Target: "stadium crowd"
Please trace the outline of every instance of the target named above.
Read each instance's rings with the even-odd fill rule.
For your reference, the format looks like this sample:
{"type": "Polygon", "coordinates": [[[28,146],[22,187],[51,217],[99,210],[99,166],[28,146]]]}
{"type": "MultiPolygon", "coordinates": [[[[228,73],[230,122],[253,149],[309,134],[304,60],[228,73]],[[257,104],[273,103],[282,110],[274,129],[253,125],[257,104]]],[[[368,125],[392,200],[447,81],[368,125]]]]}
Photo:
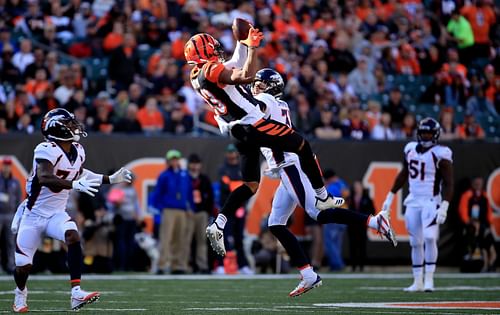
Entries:
{"type": "Polygon", "coordinates": [[[215,125],[214,117],[188,83],[189,69],[184,60],[183,47],[192,34],[203,31],[219,39],[228,54],[235,47],[230,25],[235,17],[246,18],[265,33],[265,42],[260,51],[261,66],[276,68],[287,81],[284,98],[291,106],[295,126],[308,136],[324,139],[404,139],[413,137],[417,119],[423,115],[437,116],[442,122],[444,139],[475,139],[498,134],[488,123],[499,119],[500,107],[500,7],[491,0],[347,0],[265,1],[142,0],[128,1],[102,0],[84,1],[0,0],[0,134],[17,132],[32,133],[39,128],[40,119],[46,111],[56,107],[68,108],[91,131],[103,133],[120,132],[154,134],[162,133],[183,134],[201,131],[198,122],[215,125]]]}

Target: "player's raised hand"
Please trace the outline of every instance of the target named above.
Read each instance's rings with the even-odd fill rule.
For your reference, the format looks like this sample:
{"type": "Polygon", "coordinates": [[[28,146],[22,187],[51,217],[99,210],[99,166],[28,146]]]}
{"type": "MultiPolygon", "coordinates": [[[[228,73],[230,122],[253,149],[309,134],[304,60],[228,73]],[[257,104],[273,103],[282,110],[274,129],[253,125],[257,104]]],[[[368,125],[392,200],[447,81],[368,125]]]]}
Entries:
{"type": "Polygon", "coordinates": [[[248,47],[259,47],[260,43],[264,37],[263,33],[258,30],[258,29],[252,27],[252,28],[249,29],[248,38],[240,42],[248,47]]]}
{"type": "Polygon", "coordinates": [[[113,174],[109,176],[109,180],[111,184],[114,184],[124,182],[131,183],[132,179],[132,174],[129,170],[122,167],[118,171],[113,174]]]}
{"type": "Polygon", "coordinates": [[[82,192],[94,197],[95,195],[94,193],[98,191],[97,186],[98,188],[101,184],[99,179],[89,179],[85,176],[81,178],[72,182],[72,188],[80,192],[82,192]]]}

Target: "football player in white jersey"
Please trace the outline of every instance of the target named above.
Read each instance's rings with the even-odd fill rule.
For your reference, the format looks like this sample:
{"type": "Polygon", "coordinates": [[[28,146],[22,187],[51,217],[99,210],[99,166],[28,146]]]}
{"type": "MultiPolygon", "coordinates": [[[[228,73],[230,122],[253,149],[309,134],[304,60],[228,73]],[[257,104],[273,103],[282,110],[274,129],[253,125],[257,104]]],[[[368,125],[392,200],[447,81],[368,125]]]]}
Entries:
{"type": "Polygon", "coordinates": [[[110,176],[96,174],[82,167],[85,160],[85,152],[82,145],[78,143],[81,136],[87,136],[80,125],[71,113],[64,109],[59,108],[50,111],[44,116],[41,128],[46,141],[37,145],[34,151],[33,168],[26,186],[28,197],[19,207],[12,224],[12,231],[17,234],[16,240],[15,259],[16,268],[14,274],[16,285],[13,311],[21,313],[28,312],[26,283],[31,269],[34,255],[44,235],[65,242],[68,249],[68,265],[70,273],[71,295],[71,309],[76,310],[96,301],[100,298],[99,292],[86,292],[80,288],[82,253],[80,238],[76,224],[66,212],[66,207],[70,188],[93,196],[101,184],[111,184],[131,181],[131,172],[123,168],[110,176]]]}
{"type": "MultiPolygon", "coordinates": [[[[287,222],[297,205],[302,206],[311,218],[323,224],[334,223],[347,224],[362,223],[382,234],[396,247],[397,241],[391,227],[388,212],[381,212],[375,216],[370,216],[346,209],[337,208],[327,209],[320,211],[315,206],[315,192],[308,178],[303,172],[297,155],[293,153],[284,153],[285,166],[279,167],[276,163],[276,154],[271,148],[260,148],[266,159],[269,169],[265,171],[266,175],[280,179],[280,184],[274,196],[271,213],[268,219],[268,223],[270,230],[285,248],[291,259],[292,263],[299,268],[302,278],[298,286],[288,294],[292,297],[299,296],[322,284],[321,277],[313,270],[308,259],[295,236],[286,227],[287,222]]],[[[289,109],[287,103],[279,99],[283,92],[284,84],[281,75],[273,69],[265,68],[257,72],[251,89],[254,96],[266,104],[266,117],[282,123],[292,127],[289,109]]]]}
{"type": "Polygon", "coordinates": [[[232,137],[236,139],[236,146],[240,154],[242,163],[242,176],[243,184],[236,189],[230,194],[214,222],[208,226],[206,232],[212,246],[217,253],[224,256],[225,252],[223,233],[228,218],[233,217],[237,209],[241,207],[257,190],[260,182],[260,147],[270,147],[276,152],[293,152],[297,154],[303,170],[309,179],[315,191],[315,204],[318,209],[325,209],[342,205],[345,200],[331,196],[326,190],[319,169],[316,163],[310,144],[301,135],[285,124],[269,119],[264,119],[262,112],[266,104],[256,99],[244,86],[253,82],[254,76],[257,71],[257,51],[264,34],[257,29],[250,27],[247,39],[238,41],[235,51],[240,58],[238,62],[224,62],[222,45],[212,36],[205,33],[199,33],[189,39],[184,48],[184,52],[187,63],[193,66],[190,77],[191,85],[213,110],[218,124],[223,126],[227,125],[232,137]]]}
{"type": "Polygon", "coordinates": [[[440,126],[438,122],[431,118],[424,118],[419,123],[417,131],[417,141],[409,142],[404,149],[404,167],[397,176],[394,183],[383,204],[382,212],[389,211],[394,195],[407,181],[409,185],[409,194],[403,202],[406,208],[405,217],[406,226],[410,236],[412,267],[414,280],[413,284],[403,290],[409,292],[421,291],[432,292],[434,288],[433,276],[435,271],[438,254],[437,242],[439,235],[439,225],[445,222],[449,205],[453,192],[453,180],[452,151],[447,146],[439,145],[440,126]]]}

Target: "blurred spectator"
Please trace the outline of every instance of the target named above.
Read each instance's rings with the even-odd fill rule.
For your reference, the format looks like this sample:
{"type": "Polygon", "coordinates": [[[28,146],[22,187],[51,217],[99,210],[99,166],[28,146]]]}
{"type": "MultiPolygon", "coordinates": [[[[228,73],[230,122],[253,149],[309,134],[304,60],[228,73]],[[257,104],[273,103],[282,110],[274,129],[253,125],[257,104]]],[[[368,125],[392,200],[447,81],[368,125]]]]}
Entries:
{"type": "Polygon", "coordinates": [[[341,102],[343,98],[347,97],[351,97],[355,96],[355,93],[353,88],[348,82],[348,77],[346,73],[340,73],[336,80],[335,81],[328,84],[329,89],[331,90],[334,95],[335,101],[339,103],[341,102]]]}
{"type": "Polygon", "coordinates": [[[440,137],[441,140],[453,140],[458,138],[456,125],[454,122],[454,115],[453,110],[449,110],[448,109],[442,111],[440,117],[441,132],[440,137]]]}
{"type": "Polygon", "coordinates": [[[130,103],[134,103],[137,104],[141,109],[146,103],[146,99],[144,95],[143,96],[143,91],[142,87],[138,84],[134,83],[129,86],[128,91],[128,98],[130,103]]]}
{"type": "MultiPolygon", "coordinates": [[[[356,268],[359,267],[359,271],[363,272],[366,259],[367,228],[366,224],[352,224],[348,226],[348,230],[352,271],[356,271],[356,268]]],[[[363,187],[361,181],[354,181],[348,203],[350,209],[368,215],[375,215],[375,208],[373,202],[368,193],[363,187]]]]}
{"type": "Polygon", "coordinates": [[[21,189],[19,181],[12,176],[12,161],[10,157],[4,157],[1,162],[2,168],[0,176],[0,241],[1,263],[3,270],[10,275],[14,270],[14,253],[15,249],[14,242],[15,238],[10,229],[11,223],[17,208],[21,201],[21,189]]]}
{"type": "Polygon", "coordinates": [[[75,91],[75,77],[74,73],[67,71],[61,79],[61,84],[54,92],[54,96],[63,107],[68,102],[75,91]]]}
{"type": "Polygon", "coordinates": [[[357,62],[352,52],[348,50],[348,43],[349,39],[348,35],[344,33],[340,33],[340,34],[336,36],[334,43],[334,47],[331,52],[331,57],[330,70],[335,73],[350,73],[357,66],[357,62]]]}
{"type": "Polygon", "coordinates": [[[486,97],[483,87],[479,87],[473,95],[467,100],[466,105],[466,109],[468,112],[479,113],[488,113],[494,116],[498,117],[499,115],[491,101],[486,97]]]}
{"type": "Polygon", "coordinates": [[[21,79],[21,72],[16,66],[13,62],[13,56],[14,54],[13,47],[9,45],[5,45],[2,54],[2,59],[1,66],[0,77],[4,80],[12,85],[16,85],[21,79]]]}
{"type": "Polygon", "coordinates": [[[458,138],[463,139],[470,140],[473,139],[484,139],[485,135],[483,128],[475,121],[475,117],[473,113],[466,113],[464,117],[464,122],[457,127],[458,138]]]}
{"type": "Polygon", "coordinates": [[[403,44],[400,48],[399,54],[396,60],[396,69],[399,74],[412,75],[418,75],[421,73],[420,66],[416,57],[415,52],[412,47],[408,44],[403,44]]]}
{"type": "Polygon", "coordinates": [[[122,45],[124,40],[124,27],[122,23],[117,21],[113,24],[113,28],[112,32],[108,33],[104,39],[103,44],[103,48],[106,52],[110,52],[116,49],[122,45]]]}
{"type": "Polygon", "coordinates": [[[314,118],[315,110],[310,108],[310,104],[304,94],[300,93],[295,99],[296,103],[297,111],[296,109],[296,114],[292,113],[292,118],[294,126],[299,130],[301,130],[304,134],[309,135],[313,132],[315,119],[314,118]]]}
{"type": "Polygon", "coordinates": [[[368,96],[373,94],[377,92],[377,85],[375,77],[368,69],[367,61],[365,57],[360,57],[357,68],[350,73],[349,72],[348,81],[349,85],[351,85],[356,95],[363,95],[368,96]]]}
{"type": "Polygon", "coordinates": [[[24,88],[27,93],[31,96],[34,97],[40,95],[44,96],[46,92],[50,85],[49,81],[47,79],[47,71],[43,68],[37,69],[33,80],[32,79],[28,80],[24,88]]]}
{"type": "Polygon", "coordinates": [[[342,137],[342,132],[341,127],[338,123],[334,121],[333,111],[327,108],[320,111],[320,120],[314,129],[315,136],[319,139],[325,139],[327,140],[338,139],[342,137]]]}
{"type": "MultiPolygon", "coordinates": [[[[167,122],[164,130],[170,133],[177,134],[185,134],[191,132],[193,128],[193,123],[192,116],[188,114],[187,109],[184,103],[175,103],[171,112],[170,111],[170,116],[168,122],[167,122]]],[[[179,96],[179,101],[184,101],[184,98],[181,96],[179,96]]]]}
{"type": "Polygon", "coordinates": [[[188,263],[185,253],[189,251],[190,245],[185,241],[188,212],[194,210],[192,187],[191,180],[187,171],[180,168],[180,159],[183,157],[179,151],[173,149],[166,152],[166,159],[167,169],[159,175],[156,186],[151,196],[151,202],[152,206],[161,211],[161,221],[159,233],[160,245],[159,273],[163,273],[169,271],[173,274],[182,274],[187,271],[188,263]]]}
{"type": "Polygon", "coordinates": [[[23,74],[27,66],[34,62],[34,57],[32,53],[32,46],[31,41],[27,39],[22,39],[20,45],[20,51],[18,52],[13,55],[12,61],[16,68],[23,74]]]}
{"type": "Polygon", "coordinates": [[[396,63],[393,52],[391,47],[384,47],[386,48],[382,49],[381,55],[381,59],[379,61],[385,74],[396,74],[397,70],[396,63]]]}
{"type": "Polygon", "coordinates": [[[84,257],[84,272],[89,273],[111,273],[113,269],[112,259],[113,255],[113,240],[114,236],[113,217],[105,208],[100,208],[95,210],[92,218],[85,220],[82,232],[82,236],[84,243],[83,251],[84,257]]]}
{"type": "MultiPolygon", "coordinates": [[[[335,271],[342,270],[345,265],[342,255],[343,241],[346,225],[333,223],[331,224],[327,224],[323,226],[323,238],[325,253],[328,259],[329,266],[331,271],[335,271]]],[[[349,197],[349,189],[345,181],[340,178],[333,170],[326,170],[323,174],[327,191],[334,196],[341,196],[345,198],[349,197]]]]}
{"type": "MultiPolygon", "coordinates": [[[[219,170],[220,192],[220,204],[223,205],[226,201],[230,193],[241,185],[242,185],[242,178],[240,166],[240,156],[236,147],[234,144],[229,144],[226,149],[224,163],[219,170]]],[[[245,252],[243,246],[243,240],[246,217],[246,212],[245,207],[240,207],[236,212],[233,220],[229,221],[231,233],[225,233],[225,241],[230,246],[227,246],[228,250],[232,249],[236,250],[239,272],[243,274],[253,274],[253,271],[249,267],[245,252]]]]}
{"type": "Polygon", "coordinates": [[[138,133],[142,131],[141,126],[137,118],[138,112],[138,107],[135,103],[130,103],[127,107],[125,116],[121,118],[115,123],[114,127],[114,131],[118,132],[131,133],[138,133]]]}
{"type": "Polygon", "coordinates": [[[461,9],[461,13],[468,21],[472,29],[475,44],[474,47],[474,56],[485,58],[489,57],[490,37],[489,39],[490,29],[496,21],[495,13],[486,0],[477,0],[474,2],[470,2],[461,9]]]}
{"type": "Polygon", "coordinates": [[[94,121],[93,126],[94,131],[97,131],[103,133],[108,134],[112,132],[114,127],[112,121],[112,113],[111,108],[105,105],[99,105],[96,109],[96,116],[94,121]]]}
{"type": "Polygon", "coordinates": [[[134,81],[134,77],[141,74],[142,70],[137,53],[135,36],[128,32],[124,37],[123,45],[113,51],[110,57],[108,68],[109,77],[114,84],[115,88],[119,90],[128,88],[130,84],[134,81]]]}
{"type": "Polygon", "coordinates": [[[343,138],[349,139],[358,140],[368,139],[370,134],[369,127],[368,123],[364,120],[363,116],[363,112],[358,108],[353,108],[349,110],[349,118],[342,120],[342,134],[343,138]]]}
{"type": "Polygon", "coordinates": [[[468,65],[471,59],[472,55],[472,50],[474,43],[474,35],[470,24],[467,19],[462,16],[457,8],[452,13],[451,19],[448,23],[446,28],[456,42],[459,49],[460,59],[464,64],[468,65]]]}
{"type": "Polygon", "coordinates": [[[26,67],[24,74],[24,77],[28,79],[34,79],[36,74],[38,70],[42,69],[46,71],[46,75],[48,79],[48,70],[44,63],[45,63],[45,55],[44,51],[40,48],[35,48],[33,53],[34,57],[34,61],[26,67]]]}
{"type": "Polygon", "coordinates": [[[190,245],[194,239],[195,244],[194,251],[196,270],[200,273],[209,273],[208,260],[208,251],[205,230],[208,223],[209,215],[213,214],[214,206],[214,196],[211,182],[207,175],[201,173],[202,166],[202,162],[200,158],[197,154],[191,154],[188,159],[188,171],[191,178],[191,182],[193,190],[194,213],[189,217],[188,215],[187,225],[186,242],[190,245]]]}
{"type": "Polygon", "coordinates": [[[402,94],[399,88],[396,87],[390,90],[389,96],[389,100],[385,107],[384,106],[384,111],[390,113],[392,122],[396,127],[400,127],[406,114],[407,114],[407,109],[403,103],[402,98],[402,94]]]}
{"type": "Polygon", "coordinates": [[[495,243],[492,234],[491,227],[493,220],[493,212],[484,188],[484,182],[482,178],[473,178],[471,188],[463,193],[460,199],[459,210],[460,218],[465,226],[465,234],[467,246],[467,252],[466,259],[473,259],[473,256],[478,256],[482,258],[483,262],[483,266],[482,271],[494,271],[496,258],[495,243]]]}
{"type": "Polygon", "coordinates": [[[114,214],[115,233],[114,256],[114,265],[117,270],[133,270],[134,252],[136,248],[134,237],[137,230],[137,223],[141,218],[141,214],[138,197],[132,183],[122,183],[112,186],[107,195],[107,200],[109,204],[109,208],[114,214]]]}
{"type": "Polygon", "coordinates": [[[465,107],[465,104],[467,95],[466,88],[464,82],[464,78],[459,74],[455,73],[451,75],[451,82],[445,88],[445,105],[450,106],[455,108],[459,106],[465,107]]]}
{"type": "Polygon", "coordinates": [[[14,48],[15,47],[15,43],[11,38],[11,33],[8,28],[4,27],[0,27],[0,54],[4,52],[3,51],[6,46],[14,48]]]}
{"type": "Polygon", "coordinates": [[[398,139],[415,139],[417,125],[415,116],[411,113],[407,113],[403,118],[403,122],[400,128],[398,130],[397,128],[396,137],[398,139]]]}
{"type": "Polygon", "coordinates": [[[379,102],[373,100],[369,100],[367,103],[367,107],[368,107],[367,111],[365,113],[365,118],[368,124],[369,128],[371,132],[375,126],[379,124],[382,115],[381,112],[381,106],[379,102]]]}
{"type": "Polygon", "coordinates": [[[137,115],[137,119],[141,126],[142,130],[148,134],[153,134],[158,133],[163,130],[164,124],[164,119],[162,113],[158,110],[157,100],[153,97],[149,97],[146,102],[146,104],[143,108],[138,111],[137,115]]]}
{"type": "Polygon", "coordinates": [[[396,138],[392,130],[391,125],[391,118],[390,114],[386,112],[381,115],[380,123],[375,126],[372,131],[371,134],[372,139],[379,140],[393,140],[396,138]]]}

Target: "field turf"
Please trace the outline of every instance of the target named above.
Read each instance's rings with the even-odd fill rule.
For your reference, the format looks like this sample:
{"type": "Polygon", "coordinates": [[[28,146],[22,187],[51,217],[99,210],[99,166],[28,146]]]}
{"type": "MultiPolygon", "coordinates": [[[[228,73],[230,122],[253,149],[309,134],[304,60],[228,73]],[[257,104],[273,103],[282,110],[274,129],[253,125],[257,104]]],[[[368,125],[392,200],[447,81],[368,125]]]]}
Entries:
{"type": "MultiPolygon", "coordinates": [[[[500,314],[500,308],[487,310],[483,309],[459,309],[452,306],[446,309],[425,309],[420,306],[414,309],[386,308],[383,303],[388,302],[431,302],[500,301],[500,274],[463,275],[457,274],[440,274],[435,281],[437,291],[433,293],[404,293],[401,289],[411,283],[410,274],[346,274],[324,274],[323,286],[297,298],[289,298],[286,294],[299,283],[295,275],[258,277],[239,277],[189,276],[179,277],[130,274],[103,277],[97,276],[84,276],[83,288],[87,290],[99,290],[102,294],[101,300],[82,309],[79,313],[86,314],[271,314],[470,314],[500,314]],[[356,305],[352,307],[337,305],[337,303],[367,303],[369,302],[379,303],[375,305],[356,305]]],[[[34,276],[28,284],[30,312],[50,314],[69,313],[69,294],[67,276],[34,276]]],[[[11,313],[14,283],[10,277],[0,276],[0,313],[11,313]]]]}

